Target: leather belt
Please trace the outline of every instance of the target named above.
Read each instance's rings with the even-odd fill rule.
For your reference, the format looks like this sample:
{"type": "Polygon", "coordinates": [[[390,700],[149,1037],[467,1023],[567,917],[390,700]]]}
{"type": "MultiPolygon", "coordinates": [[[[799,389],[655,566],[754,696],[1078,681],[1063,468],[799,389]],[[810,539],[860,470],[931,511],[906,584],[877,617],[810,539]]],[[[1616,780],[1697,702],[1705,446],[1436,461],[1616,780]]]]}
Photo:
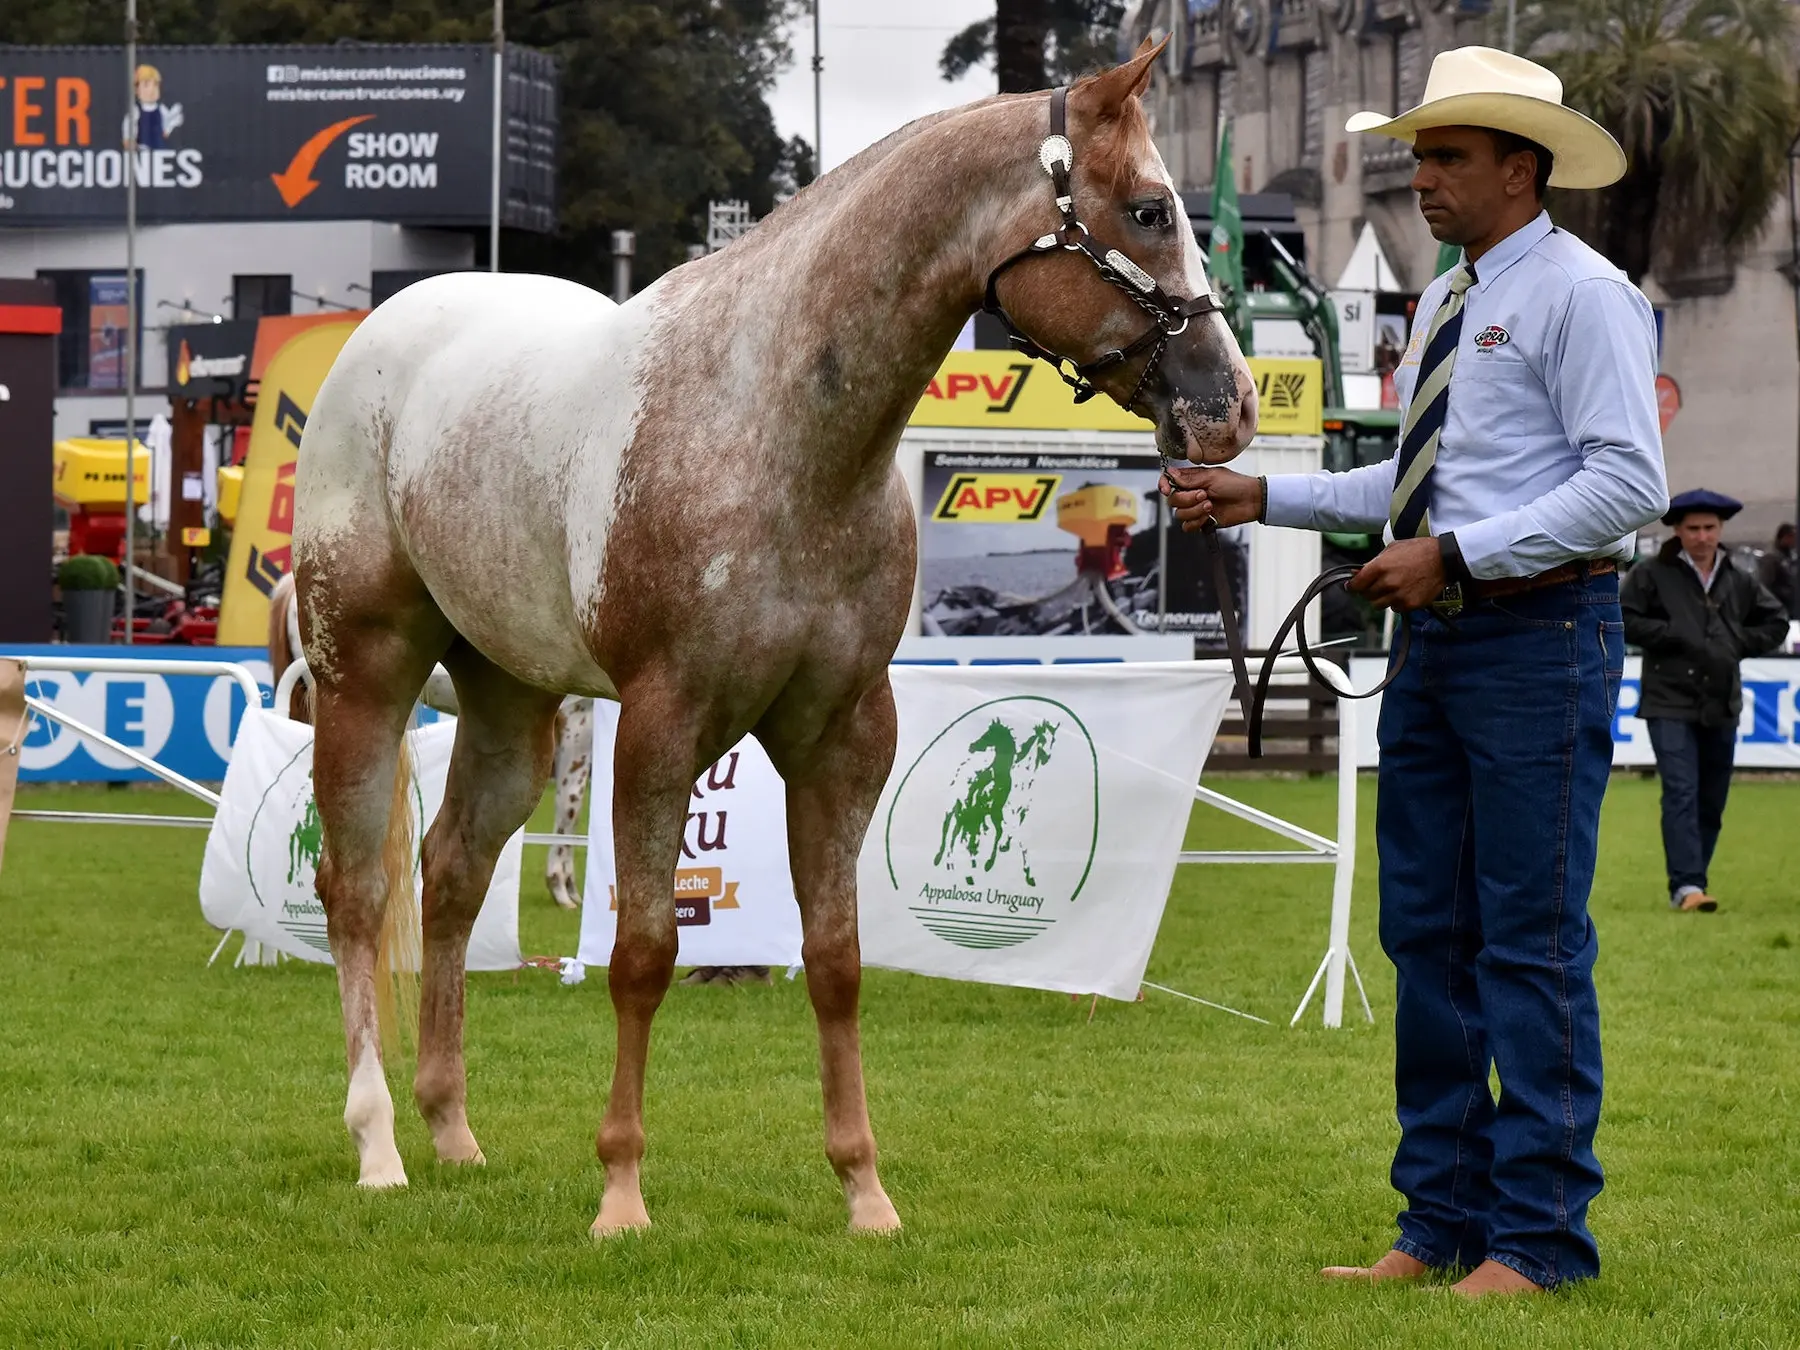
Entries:
{"type": "Polygon", "coordinates": [[[1430,607],[1434,612],[1455,616],[1467,603],[1496,599],[1575,582],[1617,572],[1619,563],[1612,559],[1592,559],[1568,563],[1532,576],[1483,579],[1452,583],[1430,607]]]}

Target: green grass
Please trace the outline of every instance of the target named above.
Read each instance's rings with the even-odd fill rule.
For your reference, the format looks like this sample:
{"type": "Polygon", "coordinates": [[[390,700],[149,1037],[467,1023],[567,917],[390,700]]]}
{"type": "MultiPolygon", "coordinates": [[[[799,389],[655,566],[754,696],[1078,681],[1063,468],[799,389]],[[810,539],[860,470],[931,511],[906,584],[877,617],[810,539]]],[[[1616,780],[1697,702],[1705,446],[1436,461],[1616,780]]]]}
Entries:
{"type": "MultiPolygon", "coordinates": [[[[1318,1265],[1376,1257],[1392,1236],[1391,973],[1376,946],[1368,807],[1354,937],[1378,1024],[1285,1026],[1324,946],[1330,876],[1322,867],[1183,868],[1148,978],[1272,1018],[1267,1028],[1155,993],[1137,1006],[1085,1001],[872,972],[865,983],[864,1055],[886,1182],[909,1227],[897,1240],[851,1240],[822,1150],[813,1033],[802,987],[675,989],[658,1021],[648,1099],[650,1233],[596,1247],[587,1237],[601,1182],[591,1146],[611,1067],[611,1018],[603,977],[569,989],[542,971],[470,980],[471,1118],[490,1164],[478,1171],[440,1170],[418,1117],[403,1108],[399,1143],[413,1182],[406,1193],[361,1194],[340,1117],[345,1083],[334,979],[324,967],[205,968],[214,941],[194,898],[203,833],[14,823],[0,885],[0,1346],[928,1346],[1784,1346],[1799,1343],[1800,908],[1800,784],[1739,781],[1715,878],[1719,915],[1671,916],[1661,893],[1655,784],[1621,776],[1609,795],[1596,911],[1609,1092],[1599,1147],[1609,1182],[1591,1217],[1606,1261],[1602,1280],[1550,1299],[1471,1306],[1427,1289],[1322,1287],[1318,1265]]],[[[521,908],[526,952],[572,953],[577,921],[549,906],[531,850],[521,908]]],[[[1330,831],[1329,782],[1241,780],[1243,798],[1330,831]]],[[[21,807],[178,810],[167,792],[32,789],[21,807]]],[[[1233,848],[1262,838],[1214,812],[1197,813],[1192,841],[1233,848]]]]}

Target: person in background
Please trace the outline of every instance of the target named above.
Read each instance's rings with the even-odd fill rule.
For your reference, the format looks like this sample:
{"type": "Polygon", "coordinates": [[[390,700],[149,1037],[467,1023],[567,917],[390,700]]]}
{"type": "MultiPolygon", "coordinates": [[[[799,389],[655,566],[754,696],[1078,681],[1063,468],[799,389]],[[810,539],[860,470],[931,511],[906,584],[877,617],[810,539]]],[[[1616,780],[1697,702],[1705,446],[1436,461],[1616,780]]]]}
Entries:
{"type": "Polygon", "coordinates": [[[1661,820],[1671,908],[1686,912],[1713,912],[1718,905],[1707,889],[1708,870],[1719,835],[1730,784],[1742,698],[1739,660],[1773,651],[1787,634],[1787,612],[1765,586],[1733,562],[1719,544],[1721,525],[1741,509],[1741,503],[1715,492],[1696,490],[1676,495],[1662,520],[1677,530],[1654,558],[1632,569],[1620,591],[1626,638],[1644,649],[1639,714],[1647,723],[1662,785],[1661,820]]]}
{"type": "Polygon", "coordinates": [[[1796,529],[1794,523],[1783,523],[1778,527],[1771,551],[1760,560],[1759,579],[1783,607],[1784,611],[1790,619],[1800,619],[1800,578],[1797,574],[1796,529]]]}

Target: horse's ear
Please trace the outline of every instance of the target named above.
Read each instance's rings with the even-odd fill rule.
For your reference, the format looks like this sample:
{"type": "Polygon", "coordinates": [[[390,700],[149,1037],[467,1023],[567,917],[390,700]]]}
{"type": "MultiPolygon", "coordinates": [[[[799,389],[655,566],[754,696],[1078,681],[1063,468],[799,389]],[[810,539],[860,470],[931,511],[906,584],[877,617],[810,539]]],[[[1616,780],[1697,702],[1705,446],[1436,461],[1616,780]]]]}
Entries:
{"type": "Polygon", "coordinates": [[[1131,60],[1084,82],[1081,91],[1098,117],[1115,116],[1127,101],[1140,98],[1149,89],[1155,61],[1170,41],[1170,36],[1166,36],[1157,43],[1146,37],[1131,60]]]}

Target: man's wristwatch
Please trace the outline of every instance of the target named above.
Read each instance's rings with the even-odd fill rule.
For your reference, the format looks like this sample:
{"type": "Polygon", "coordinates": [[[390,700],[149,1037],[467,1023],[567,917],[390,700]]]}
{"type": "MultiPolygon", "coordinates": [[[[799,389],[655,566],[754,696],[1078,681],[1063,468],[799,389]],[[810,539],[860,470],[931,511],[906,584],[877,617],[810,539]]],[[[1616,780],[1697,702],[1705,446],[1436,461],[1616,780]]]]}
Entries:
{"type": "Polygon", "coordinates": [[[1259,488],[1259,503],[1255,520],[1259,523],[1266,523],[1266,516],[1268,505],[1268,480],[1266,475],[1259,475],[1257,480],[1259,488]]]}

